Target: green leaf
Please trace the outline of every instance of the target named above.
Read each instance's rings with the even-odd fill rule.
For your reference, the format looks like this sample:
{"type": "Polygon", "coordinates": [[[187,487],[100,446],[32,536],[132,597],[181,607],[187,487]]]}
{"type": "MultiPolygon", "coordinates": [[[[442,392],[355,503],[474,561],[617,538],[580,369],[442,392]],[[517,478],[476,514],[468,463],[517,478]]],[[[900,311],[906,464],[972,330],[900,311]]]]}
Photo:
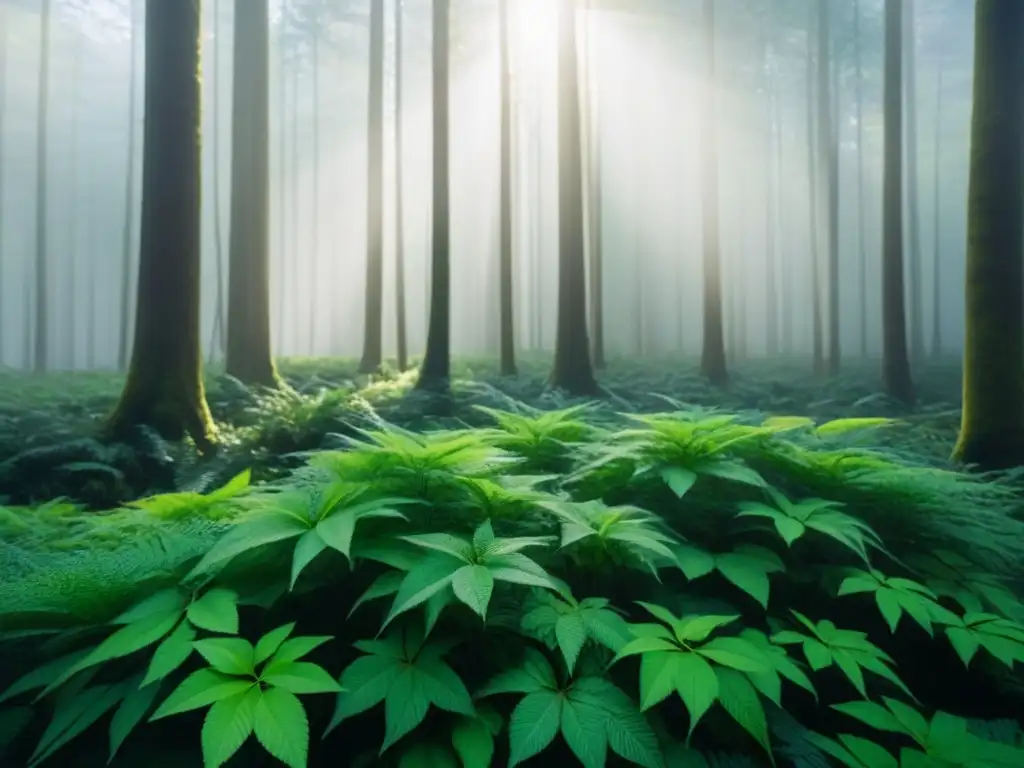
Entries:
{"type": "Polygon", "coordinates": [[[84,732],[121,701],[127,691],[126,685],[101,685],[87,688],[77,695],[59,699],[51,721],[41,737],[36,749],[30,758],[29,766],[33,768],[66,744],[84,732]]]}
{"type": "Polygon", "coordinates": [[[302,572],[315,558],[327,549],[327,544],[318,532],[319,524],[317,528],[306,530],[298,539],[293,550],[289,589],[293,590],[302,572]]]}
{"type": "Polygon", "coordinates": [[[673,549],[678,566],[688,580],[695,580],[712,572],[715,567],[715,557],[706,551],[686,545],[676,545],[673,549]]]}
{"type": "Polygon", "coordinates": [[[384,628],[396,617],[422,603],[438,592],[450,585],[456,571],[464,565],[463,561],[447,555],[434,555],[425,558],[407,572],[398,590],[389,613],[384,622],[384,628]]]}
{"type": "Polygon", "coordinates": [[[333,639],[331,636],[300,636],[285,640],[274,653],[264,669],[264,672],[270,671],[271,668],[277,665],[295,661],[307,655],[318,647],[333,639]]]}
{"type": "Polygon", "coordinates": [[[645,711],[656,705],[668,697],[677,689],[678,669],[678,660],[685,655],[677,650],[669,652],[655,652],[643,654],[640,665],[640,678],[639,682],[641,711],[645,711]]]}
{"type": "Polygon", "coordinates": [[[204,707],[228,697],[248,690],[255,685],[255,681],[232,677],[208,668],[203,668],[186,677],[182,682],[163,702],[149,719],[150,722],[172,715],[204,707]]]}
{"type": "Polygon", "coordinates": [[[157,592],[134,605],[113,619],[110,623],[122,625],[132,624],[143,619],[147,619],[157,615],[162,616],[173,614],[179,618],[187,603],[187,597],[177,588],[169,588],[157,592]]]}
{"type": "Polygon", "coordinates": [[[294,694],[337,693],[341,692],[341,687],[321,666],[307,662],[297,662],[293,661],[274,665],[273,669],[261,676],[261,680],[268,685],[282,688],[294,694]]]}
{"type": "Polygon", "coordinates": [[[229,675],[236,675],[241,676],[254,674],[254,648],[250,642],[241,638],[211,638],[193,642],[194,649],[203,656],[214,669],[229,675]]]}
{"type": "Polygon", "coordinates": [[[271,514],[253,519],[247,519],[239,523],[218,541],[185,578],[187,581],[207,572],[212,568],[227,562],[242,553],[255,548],[287,539],[297,537],[309,529],[309,525],[298,518],[289,514],[271,514]]]}
{"type": "Polygon", "coordinates": [[[555,624],[555,633],[558,645],[565,659],[568,671],[571,675],[574,668],[580,652],[587,638],[587,627],[580,612],[576,611],[560,615],[555,624]]]}
{"type": "Polygon", "coordinates": [[[460,677],[442,659],[430,657],[428,651],[421,652],[414,667],[419,677],[419,684],[430,702],[435,706],[450,712],[467,716],[475,714],[471,697],[460,677]]]}
{"type": "Polygon", "coordinates": [[[68,671],[74,669],[78,663],[90,653],[90,649],[85,649],[62,656],[36,668],[19,678],[0,693],[0,703],[37,688],[46,687],[59,678],[66,680],[72,675],[68,671]]]}
{"type": "Polygon", "coordinates": [[[371,655],[361,657],[352,662],[343,672],[339,681],[344,691],[339,694],[334,713],[324,735],[328,734],[344,720],[371,709],[385,699],[394,682],[403,671],[404,665],[397,659],[381,656],[371,655]]]}
{"type": "Polygon", "coordinates": [[[770,664],[763,652],[745,640],[735,637],[718,637],[697,648],[695,652],[723,666],[750,673],[762,673],[770,670],[770,664]]]}
{"type": "Polygon", "coordinates": [[[339,511],[318,522],[315,530],[322,541],[332,548],[344,555],[347,559],[351,559],[351,546],[358,517],[353,511],[339,511]]]}
{"type": "Polygon", "coordinates": [[[701,643],[716,629],[734,622],[741,617],[737,614],[732,615],[711,615],[684,617],[676,636],[680,642],[691,643],[701,643]]]}
{"type": "Polygon", "coordinates": [[[848,715],[877,730],[910,735],[904,725],[885,707],[870,701],[854,701],[831,705],[833,709],[848,715]]]}
{"type": "Polygon", "coordinates": [[[585,768],[604,768],[607,758],[607,721],[611,718],[598,697],[574,696],[571,688],[568,697],[564,696],[560,714],[560,730],[563,738],[573,753],[585,768]]]}
{"type": "Polygon", "coordinates": [[[269,753],[291,768],[305,768],[307,763],[309,735],[308,720],[302,704],[295,695],[281,688],[269,688],[263,692],[255,708],[254,731],[258,740],[269,753]]]}
{"type": "Polygon", "coordinates": [[[718,698],[723,708],[765,751],[768,755],[772,754],[765,711],[757,692],[745,675],[730,669],[720,669],[717,673],[719,687],[718,698]]]}
{"type": "Polygon", "coordinates": [[[731,583],[748,594],[760,603],[762,607],[767,608],[769,596],[769,581],[763,563],[758,559],[742,552],[733,552],[718,555],[715,560],[717,569],[731,583]]]}
{"type": "Polygon", "coordinates": [[[227,589],[215,588],[210,590],[188,606],[186,615],[191,624],[198,628],[213,632],[228,634],[237,634],[239,627],[239,621],[237,605],[239,597],[237,593],[227,589]]]}
{"type": "Polygon", "coordinates": [[[550,745],[561,728],[562,694],[552,691],[539,691],[525,696],[517,705],[512,713],[509,724],[510,759],[508,764],[510,768],[540,753],[550,745]]]}
{"type": "Polygon", "coordinates": [[[457,570],[452,578],[451,585],[456,597],[481,617],[485,619],[487,608],[494,586],[494,579],[489,569],[482,565],[465,565],[457,570]]]}
{"type": "Polygon", "coordinates": [[[196,636],[196,632],[186,620],[179,624],[177,628],[158,645],[150,661],[142,686],[148,686],[152,683],[162,679],[182,665],[194,651],[192,644],[196,636]]]}
{"type": "Polygon", "coordinates": [[[430,702],[422,684],[422,680],[415,667],[406,666],[392,683],[385,700],[385,737],[380,749],[381,755],[391,746],[418,726],[426,716],[430,702]]]}
{"type": "Polygon", "coordinates": [[[698,479],[698,474],[686,468],[678,467],[666,467],[661,470],[660,474],[662,479],[676,495],[680,499],[691,489],[698,479]]]}
{"type": "Polygon", "coordinates": [[[882,587],[875,592],[875,600],[880,612],[888,625],[891,632],[895,633],[902,611],[896,593],[892,590],[882,587]]]}
{"type": "Polygon", "coordinates": [[[459,717],[453,729],[452,736],[452,744],[461,761],[464,768],[490,768],[494,751],[494,737],[488,724],[480,718],[459,717]]]}
{"type": "Polygon", "coordinates": [[[968,630],[960,627],[947,627],[945,630],[946,635],[957,654],[967,668],[980,647],[979,643],[975,636],[968,630]]]}
{"type": "Polygon", "coordinates": [[[714,670],[708,662],[694,653],[680,653],[675,664],[675,677],[676,689],[690,715],[690,726],[689,731],[691,735],[698,722],[719,697],[719,682],[714,670]]]}
{"type": "Polygon", "coordinates": [[[253,733],[255,722],[255,710],[262,696],[261,688],[254,686],[249,690],[215,702],[207,712],[201,732],[201,739],[204,768],[218,768],[230,759],[253,733]]]}
{"type": "Polygon", "coordinates": [[[266,632],[257,642],[254,651],[254,664],[259,665],[275,654],[291,633],[295,627],[295,622],[291,622],[266,632]]]}
{"type": "Polygon", "coordinates": [[[363,604],[374,599],[395,594],[400,587],[405,576],[404,572],[396,570],[389,570],[378,576],[353,604],[349,611],[349,617],[363,604]]]}
{"type": "MultiPolygon", "coordinates": [[[[109,762],[113,760],[126,738],[145,717],[148,713],[160,689],[160,685],[155,683],[134,688],[121,702],[111,721],[109,729],[109,762]]],[[[140,678],[136,678],[132,683],[133,687],[140,678]]]]}

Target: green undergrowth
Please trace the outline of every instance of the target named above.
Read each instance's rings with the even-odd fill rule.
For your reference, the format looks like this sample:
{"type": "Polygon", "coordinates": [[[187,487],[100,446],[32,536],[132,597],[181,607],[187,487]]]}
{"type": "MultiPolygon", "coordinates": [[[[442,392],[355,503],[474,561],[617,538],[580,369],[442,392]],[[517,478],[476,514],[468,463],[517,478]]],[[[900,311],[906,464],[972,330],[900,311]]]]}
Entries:
{"type": "Polygon", "coordinates": [[[253,484],[247,471],[213,492],[161,494],[103,514],[85,515],[62,503],[7,512],[0,578],[0,755],[4,765],[138,765],[163,759],[176,766],[328,765],[479,768],[502,765],[766,766],[880,768],[1012,768],[1024,764],[1024,690],[1018,665],[1024,662],[1024,530],[1014,489],[995,478],[960,474],[863,446],[903,427],[887,419],[751,418],[691,407],[610,418],[606,406],[474,408],[471,427],[414,432],[386,423],[367,403],[368,426],[346,425],[331,450],[304,452],[294,470],[270,483],[253,484]]]}

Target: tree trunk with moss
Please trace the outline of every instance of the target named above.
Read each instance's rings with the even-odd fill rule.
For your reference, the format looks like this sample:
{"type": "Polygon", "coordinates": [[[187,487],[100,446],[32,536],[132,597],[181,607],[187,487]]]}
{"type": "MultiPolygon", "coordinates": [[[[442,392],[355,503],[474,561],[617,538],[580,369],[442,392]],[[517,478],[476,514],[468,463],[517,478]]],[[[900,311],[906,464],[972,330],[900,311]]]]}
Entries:
{"type": "Polygon", "coordinates": [[[212,450],[216,430],[204,394],[200,337],[200,235],[201,201],[200,166],[200,3],[148,0],[146,10],[145,122],[144,129],[142,223],[136,317],[132,356],[124,389],[106,428],[114,436],[128,435],[139,425],[149,425],[166,439],[177,440],[189,434],[202,452],[212,450]]]}
{"type": "Polygon", "coordinates": [[[270,193],[269,162],[269,17],[268,0],[236,0],[235,11],[231,189],[228,295],[226,338],[226,372],[246,383],[276,388],[282,386],[271,353],[269,262],[270,193]]]}
{"type": "Polygon", "coordinates": [[[559,247],[559,273],[556,340],[554,362],[548,385],[581,396],[596,395],[599,391],[592,368],[587,325],[585,234],[581,140],[581,119],[579,97],[578,51],[576,28],[576,0],[558,0],[558,139],[559,247]]]}
{"type": "Polygon", "coordinates": [[[883,336],[883,374],[885,391],[892,397],[907,404],[916,400],[908,358],[904,289],[903,178],[902,124],[903,120],[902,77],[902,24],[903,12],[901,0],[885,0],[885,40],[883,96],[884,112],[883,189],[883,257],[882,272],[883,336]]]}
{"type": "Polygon", "coordinates": [[[966,329],[963,368],[963,406],[960,432],[953,458],[990,469],[1024,464],[1024,323],[1022,319],[1022,286],[1024,282],[1024,239],[1020,216],[1024,205],[1024,187],[1021,131],[1024,117],[1024,3],[1001,0],[978,0],[975,9],[974,95],[969,179],[966,290],[966,329]]]}
{"type": "Polygon", "coordinates": [[[728,375],[724,339],[719,222],[717,131],[716,109],[715,21],[713,0],[705,0],[703,9],[705,30],[706,61],[701,118],[701,151],[703,222],[703,266],[704,272],[703,295],[703,337],[701,371],[713,384],[724,386],[728,381],[728,375]]]}
{"type": "Polygon", "coordinates": [[[433,82],[432,110],[433,128],[432,142],[433,186],[432,231],[429,316],[426,349],[416,388],[445,392],[450,389],[450,240],[449,137],[449,36],[450,0],[433,0],[432,78],[433,82]]]}
{"type": "Polygon", "coordinates": [[[370,7],[369,40],[368,129],[367,199],[367,238],[363,352],[359,368],[361,373],[372,373],[380,367],[383,358],[382,339],[383,315],[383,221],[384,207],[383,184],[384,98],[385,16],[384,0],[371,0],[370,7]]]}

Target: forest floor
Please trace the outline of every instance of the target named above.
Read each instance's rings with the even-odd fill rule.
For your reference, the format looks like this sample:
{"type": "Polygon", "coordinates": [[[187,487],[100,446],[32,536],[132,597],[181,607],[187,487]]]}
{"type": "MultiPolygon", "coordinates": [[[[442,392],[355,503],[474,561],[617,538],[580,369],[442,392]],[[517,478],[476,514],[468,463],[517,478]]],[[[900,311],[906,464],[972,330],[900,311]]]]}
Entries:
{"type": "Polygon", "coordinates": [[[567,764],[696,768],[897,768],[1017,768],[1024,763],[1024,490],[1018,473],[970,474],[948,463],[958,426],[959,369],[953,361],[918,370],[919,405],[909,410],[878,393],[878,365],[852,366],[835,379],[815,379],[808,362],[735,364],[728,389],[708,387],[691,360],[612,361],[600,377],[605,397],[588,404],[547,390],[548,358],[522,359],[517,378],[498,377],[493,361],[461,360],[454,366],[451,398],[414,391],[415,372],[360,377],[353,360],[282,360],[290,391],[255,393],[213,369],[207,375],[208,400],[220,431],[220,450],[211,458],[142,433],[133,445],[107,445],[94,438],[123,385],[116,373],[0,374],[0,763],[32,766],[55,753],[67,768],[99,768],[137,726],[148,738],[128,738],[113,767],[278,766],[265,749],[293,768],[334,765],[437,768],[567,764]],[[254,674],[252,656],[291,670],[251,691],[280,729],[260,725],[238,675],[254,674]],[[469,547],[468,572],[447,554],[469,547]],[[213,704],[209,717],[175,714],[213,704]],[[204,674],[221,689],[193,690],[204,674]],[[23,696],[45,686],[43,705],[23,696]],[[303,636],[284,640],[292,621],[303,636]]]}

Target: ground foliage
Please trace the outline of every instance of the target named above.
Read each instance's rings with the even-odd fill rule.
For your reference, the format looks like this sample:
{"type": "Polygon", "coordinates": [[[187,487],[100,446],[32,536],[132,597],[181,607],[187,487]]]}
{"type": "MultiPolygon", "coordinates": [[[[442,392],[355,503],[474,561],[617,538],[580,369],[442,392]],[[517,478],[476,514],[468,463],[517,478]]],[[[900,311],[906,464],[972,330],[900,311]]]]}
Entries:
{"type": "MultiPolygon", "coordinates": [[[[1015,477],[966,475],[944,465],[956,415],[942,396],[956,376],[941,368],[923,381],[929,405],[909,415],[870,392],[869,376],[804,385],[784,369],[741,372],[728,393],[715,393],[677,365],[621,365],[605,378],[606,399],[588,405],[545,392],[539,364],[517,380],[501,381],[481,366],[462,365],[451,400],[411,392],[409,374],[357,379],[346,364],[299,360],[284,367],[294,391],[260,395],[222,378],[211,378],[211,403],[224,428],[221,456],[198,465],[149,436],[140,451],[163,452],[174,490],[127,500],[104,510],[63,499],[0,508],[0,758],[7,764],[126,765],[393,765],[401,768],[535,764],[709,766],[998,767],[1023,765],[1021,664],[1024,660],[1024,527],[1015,477]]],[[[35,396],[27,415],[29,389],[9,388],[1,444],[14,434],[33,451],[57,451],[84,437],[116,394],[111,377],[89,376],[77,411],[72,387],[35,396]],[[50,396],[51,444],[30,441],[43,421],[50,396]]]]}

